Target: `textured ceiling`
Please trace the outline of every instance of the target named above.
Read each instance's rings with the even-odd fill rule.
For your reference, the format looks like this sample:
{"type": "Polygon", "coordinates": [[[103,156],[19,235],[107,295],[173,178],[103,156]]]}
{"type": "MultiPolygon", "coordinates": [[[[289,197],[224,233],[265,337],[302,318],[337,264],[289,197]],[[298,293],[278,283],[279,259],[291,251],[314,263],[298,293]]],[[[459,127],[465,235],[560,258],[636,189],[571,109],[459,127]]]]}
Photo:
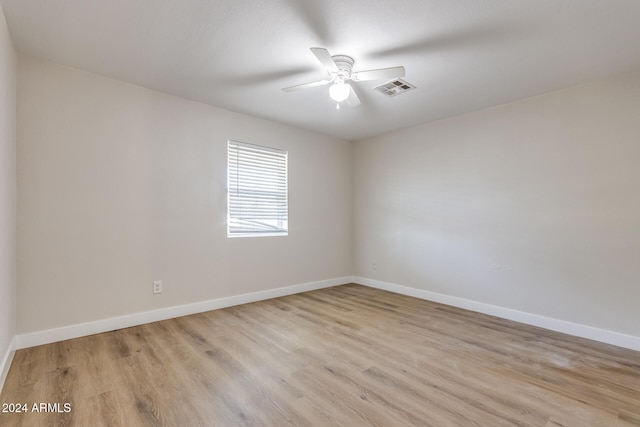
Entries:
{"type": "Polygon", "coordinates": [[[220,107],[347,139],[358,139],[391,130],[525,98],[606,75],[640,69],[640,0],[398,0],[394,1],[346,0],[1,0],[15,47],[19,52],[220,107]],[[325,47],[333,54],[346,54],[355,58],[355,70],[405,65],[406,79],[418,89],[390,99],[371,89],[381,82],[354,83],[363,105],[336,110],[325,86],[284,94],[280,88],[325,78],[325,74],[309,47],[325,47]]]}

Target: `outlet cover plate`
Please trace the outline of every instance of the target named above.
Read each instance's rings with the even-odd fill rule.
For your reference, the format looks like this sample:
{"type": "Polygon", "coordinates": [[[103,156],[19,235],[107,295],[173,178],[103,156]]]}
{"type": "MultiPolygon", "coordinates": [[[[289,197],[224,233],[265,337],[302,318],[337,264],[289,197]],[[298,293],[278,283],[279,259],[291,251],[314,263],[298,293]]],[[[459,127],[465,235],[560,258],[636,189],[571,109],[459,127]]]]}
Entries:
{"type": "Polygon", "coordinates": [[[162,281],[160,280],[153,282],[153,294],[157,294],[162,293],[162,281]]]}

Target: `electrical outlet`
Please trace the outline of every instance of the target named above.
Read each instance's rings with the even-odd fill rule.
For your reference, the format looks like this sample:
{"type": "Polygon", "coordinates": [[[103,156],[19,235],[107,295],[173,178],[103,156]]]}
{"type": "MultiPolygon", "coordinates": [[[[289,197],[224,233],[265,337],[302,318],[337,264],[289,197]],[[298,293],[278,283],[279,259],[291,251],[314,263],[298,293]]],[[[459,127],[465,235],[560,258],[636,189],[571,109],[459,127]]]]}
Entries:
{"type": "Polygon", "coordinates": [[[376,271],[377,269],[377,262],[375,261],[373,261],[371,267],[373,271],[376,271]]]}
{"type": "Polygon", "coordinates": [[[153,282],[153,294],[157,294],[162,293],[162,281],[160,280],[153,282]]]}

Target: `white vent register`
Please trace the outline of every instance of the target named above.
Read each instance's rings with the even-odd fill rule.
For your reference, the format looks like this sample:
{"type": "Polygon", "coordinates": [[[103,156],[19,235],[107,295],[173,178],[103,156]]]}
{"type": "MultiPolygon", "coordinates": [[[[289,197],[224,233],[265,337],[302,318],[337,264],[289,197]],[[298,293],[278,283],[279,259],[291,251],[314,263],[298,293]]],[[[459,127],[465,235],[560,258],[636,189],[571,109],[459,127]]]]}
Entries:
{"type": "Polygon", "coordinates": [[[374,90],[379,92],[388,97],[393,97],[406,92],[412,90],[416,88],[415,86],[401,79],[396,79],[389,82],[380,85],[375,87],[374,90]]]}

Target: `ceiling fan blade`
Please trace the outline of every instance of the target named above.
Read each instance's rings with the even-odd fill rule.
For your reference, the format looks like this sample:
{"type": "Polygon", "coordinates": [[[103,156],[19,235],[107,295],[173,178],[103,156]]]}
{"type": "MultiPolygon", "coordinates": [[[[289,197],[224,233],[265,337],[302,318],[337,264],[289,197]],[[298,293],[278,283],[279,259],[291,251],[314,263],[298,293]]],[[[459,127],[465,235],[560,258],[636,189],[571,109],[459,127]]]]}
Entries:
{"type": "Polygon", "coordinates": [[[393,67],[379,69],[360,71],[361,72],[352,73],[351,78],[355,81],[363,81],[385,79],[404,77],[405,75],[405,70],[403,66],[399,66],[393,67]]]}
{"type": "Polygon", "coordinates": [[[331,80],[329,79],[326,79],[318,81],[288,87],[281,89],[285,92],[291,92],[299,90],[318,86],[325,85],[331,82],[331,80]]]}
{"type": "Polygon", "coordinates": [[[312,52],[325,68],[329,71],[337,73],[338,69],[330,54],[327,49],[314,47],[315,48],[309,48],[312,52]]]}
{"type": "Polygon", "coordinates": [[[361,102],[355,91],[353,87],[351,87],[350,90],[349,96],[346,100],[347,105],[351,107],[353,107],[357,106],[361,104],[361,102]]]}

